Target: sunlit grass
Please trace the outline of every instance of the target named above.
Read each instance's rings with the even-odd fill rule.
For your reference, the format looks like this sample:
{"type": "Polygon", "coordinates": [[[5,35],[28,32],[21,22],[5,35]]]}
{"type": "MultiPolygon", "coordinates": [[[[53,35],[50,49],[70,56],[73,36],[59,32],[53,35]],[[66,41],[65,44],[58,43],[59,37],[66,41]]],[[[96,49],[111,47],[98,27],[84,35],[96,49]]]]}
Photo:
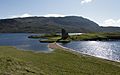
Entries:
{"type": "MultiPolygon", "coordinates": [[[[54,52],[48,53],[36,53],[29,51],[24,51],[16,50],[18,49],[11,47],[4,46],[0,47],[0,57],[5,57],[6,60],[9,56],[10,57],[9,59],[16,63],[17,62],[23,63],[23,67],[28,67],[24,65],[26,65],[27,62],[28,64],[29,65],[34,67],[30,67],[32,70],[33,71],[35,70],[36,74],[38,72],[43,74],[46,75],[120,75],[120,63],[116,62],[113,62],[97,58],[89,56],[78,54],[74,54],[70,52],[63,50],[59,49],[52,51],[54,52]],[[36,71],[34,68],[37,68],[36,71]],[[12,59],[13,58],[15,59],[12,59]]],[[[6,65],[3,65],[7,62],[3,63],[4,64],[0,66],[1,67],[6,67],[6,65]]],[[[9,68],[13,67],[13,69],[16,68],[17,67],[9,66],[9,68]]],[[[6,69],[6,70],[3,71],[5,72],[9,71],[7,70],[9,69],[3,68],[6,69]]],[[[13,70],[12,73],[17,73],[15,72],[17,71],[13,70]]],[[[2,69],[0,69],[0,72],[2,72],[2,69]]],[[[3,61],[0,62],[1,64],[3,61]]],[[[10,71],[12,70],[11,68],[10,71]]]]}

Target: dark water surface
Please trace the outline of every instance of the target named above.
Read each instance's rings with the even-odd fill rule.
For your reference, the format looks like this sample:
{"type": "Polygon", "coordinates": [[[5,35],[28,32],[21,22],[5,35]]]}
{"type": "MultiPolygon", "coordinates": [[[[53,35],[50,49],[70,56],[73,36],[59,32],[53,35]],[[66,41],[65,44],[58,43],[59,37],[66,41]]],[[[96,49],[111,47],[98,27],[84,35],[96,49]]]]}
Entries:
{"type": "Polygon", "coordinates": [[[111,60],[120,61],[120,41],[74,41],[66,44],[62,44],[62,46],[70,48],[76,50],[78,52],[91,55],[93,56],[97,56],[98,57],[107,59],[111,60]]]}
{"type": "Polygon", "coordinates": [[[47,43],[41,43],[40,44],[39,39],[29,39],[28,36],[33,35],[41,35],[39,34],[31,34],[27,33],[29,34],[25,33],[0,33],[0,46],[14,46],[19,49],[27,50],[40,51],[48,51],[49,50],[47,46],[49,44],[47,43]]]}

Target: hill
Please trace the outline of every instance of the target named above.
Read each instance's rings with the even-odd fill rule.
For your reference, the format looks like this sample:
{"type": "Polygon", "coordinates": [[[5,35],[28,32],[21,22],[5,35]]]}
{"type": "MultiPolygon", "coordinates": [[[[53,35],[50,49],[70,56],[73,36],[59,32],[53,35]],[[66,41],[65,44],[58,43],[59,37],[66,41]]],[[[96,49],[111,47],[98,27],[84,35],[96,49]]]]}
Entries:
{"type": "MultiPolygon", "coordinates": [[[[106,28],[101,27],[96,23],[88,19],[82,17],[74,16],[68,16],[64,17],[31,17],[21,18],[5,19],[1,19],[0,22],[0,32],[3,33],[9,33],[7,32],[12,33],[12,32],[14,33],[19,32],[19,33],[23,32],[28,33],[44,33],[59,32],[61,31],[61,28],[63,28],[67,30],[69,32],[103,32],[104,30],[104,29],[106,30],[106,28]]],[[[108,32],[109,32],[109,28],[107,31],[108,32]]],[[[120,29],[119,27],[118,29],[120,29]]]]}
{"type": "Polygon", "coordinates": [[[120,27],[102,27],[103,31],[106,32],[120,32],[120,27]]]}

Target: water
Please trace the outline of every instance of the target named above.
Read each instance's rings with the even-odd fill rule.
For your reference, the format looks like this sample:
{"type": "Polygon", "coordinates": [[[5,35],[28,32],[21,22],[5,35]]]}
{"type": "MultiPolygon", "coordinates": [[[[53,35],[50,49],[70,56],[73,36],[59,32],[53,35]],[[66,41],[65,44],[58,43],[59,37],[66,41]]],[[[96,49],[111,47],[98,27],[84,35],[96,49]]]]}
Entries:
{"type": "Polygon", "coordinates": [[[61,44],[65,47],[66,47],[76,50],[78,52],[90,55],[98,57],[107,59],[111,60],[120,61],[120,41],[75,41],[65,44],[61,44]]]}
{"type": "MultiPolygon", "coordinates": [[[[85,33],[67,33],[70,35],[80,35],[85,33]]],[[[56,33],[59,35],[61,35],[61,33],[56,33]]]]}
{"type": "MultiPolygon", "coordinates": [[[[47,47],[48,45],[48,43],[40,43],[39,40],[41,39],[32,39],[28,38],[28,36],[33,35],[43,35],[41,34],[37,34],[23,33],[0,33],[0,46],[14,46],[19,49],[24,50],[40,51],[46,51],[46,52],[51,50],[47,47]]],[[[69,33],[71,34],[75,34],[73,35],[78,34],[82,34],[80,33],[69,33]]]]}
{"type": "MultiPolygon", "coordinates": [[[[76,50],[78,52],[94,56],[107,59],[111,60],[120,61],[120,41],[75,41],[65,44],[60,44],[63,45],[65,47],[66,47],[76,50]]],[[[40,51],[43,51],[47,52],[51,50],[47,47],[48,43],[41,43],[40,44],[39,39],[31,39],[27,37],[30,35],[42,35],[40,34],[31,34],[27,33],[29,34],[25,33],[0,33],[0,46],[14,46],[19,49],[24,50],[40,51]]]]}
{"type": "Polygon", "coordinates": [[[47,48],[48,43],[41,43],[40,44],[39,39],[32,39],[28,38],[28,36],[33,35],[41,35],[39,34],[31,34],[27,33],[29,34],[25,33],[1,33],[0,36],[0,46],[14,46],[19,49],[26,50],[41,51],[49,51],[48,46],[47,48]]]}
{"type": "Polygon", "coordinates": [[[80,35],[85,33],[67,33],[70,35],[80,35]]]}

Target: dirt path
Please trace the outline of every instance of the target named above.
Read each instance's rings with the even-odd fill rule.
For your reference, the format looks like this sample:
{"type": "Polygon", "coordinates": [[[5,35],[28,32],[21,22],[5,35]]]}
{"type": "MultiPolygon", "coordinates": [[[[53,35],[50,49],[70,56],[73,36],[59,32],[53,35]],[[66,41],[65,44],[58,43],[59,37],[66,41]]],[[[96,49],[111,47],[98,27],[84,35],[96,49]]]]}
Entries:
{"type": "Polygon", "coordinates": [[[85,55],[80,53],[79,53],[72,49],[65,47],[62,46],[57,43],[49,43],[48,46],[49,48],[54,49],[59,49],[63,50],[68,51],[74,54],[78,54],[85,55]]]}
{"type": "Polygon", "coordinates": [[[63,47],[56,43],[51,43],[47,45],[49,46],[48,47],[52,49],[65,49],[63,47]]]}

